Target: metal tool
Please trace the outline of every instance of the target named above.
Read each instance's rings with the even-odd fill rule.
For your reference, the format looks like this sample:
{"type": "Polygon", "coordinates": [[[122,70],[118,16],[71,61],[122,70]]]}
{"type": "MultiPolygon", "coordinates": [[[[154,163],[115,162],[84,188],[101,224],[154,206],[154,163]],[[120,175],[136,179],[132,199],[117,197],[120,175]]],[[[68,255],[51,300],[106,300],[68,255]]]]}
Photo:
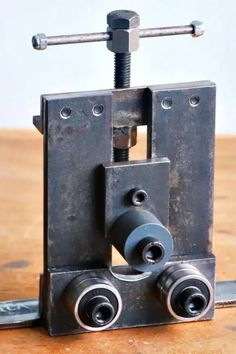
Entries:
{"type": "MultiPolygon", "coordinates": [[[[115,88],[126,88],[130,87],[131,53],[139,48],[139,39],[142,38],[169,36],[190,34],[194,37],[198,37],[204,35],[204,27],[202,22],[198,21],[194,21],[189,25],[158,28],[139,29],[140,20],[138,15],[135,11],[122,10],[110,12],[107,16],[107,23],[108,25],[107,32],[82,34],[73,35],[53,36],[48,37],[43,33],[33,36],[32,41],[33,47],[38,50],[42,50],[52,45],[72,44],[89,42],[106,41],[108,49],[115,53],[115,74],[114,80],[115,88]]],[[[114,138],[113,142],[114,154],[114,162],[128,161],[129,157],[129,149],[135,145],[137,140],[137,126],[132,124],[132,120],[124,124],[113,124],[113,131],[114,138]]]]}
{"type": "MultiPolygon", "coordinates": [[[[40,321],[41,317],[40,314],[40,310],[39,299],[33,299],[10,301],[0,302],[0,329],[14,328],[29,327],[38,326],[42,325],[40,321]]],[[[216,283],[216,291],[215,306],[217,309],[236,306],[236,281],[222,281],[216,283]]]]}
{"type": "Polygon", "coordinates": [[[41,99],[41,115],[33,117],[34,125],[44,136],[44,269],[40,281],[40,294],[39,299],[0,303],[0,328],[43,325],[51,335],[69,334],[90,331],[213,319],[215,307],[232,306],[236,304],[235,282],[222,282],[215,284],[215,260],[211,248],[212,209],[213,195],[214,161],[215,84],[208,81],[190,83],[130,88],[130,78],[131,52],[138,49],[140,38],[172,35],[191,34],[196,38],[205,32],[202,23],[195,21],[188,26],[184,26],[139,30],[139,15],[133,11],[121,10],[112,12],[107,16],[108,32],[51,37],[41,34],[34,36],[32,41],[34,49],[45,49],[50,45],[68,44],[98,41],[107,41],[107,48],[115,53],[115,89],[82,93],[43,95],[41,99]],[[128,161],[128,151],[137,141],[137,126],[147,125],[147,159],[140,161],[128,161]],[[111,257],[112,244],[128,262],[126,266],[112,266],[111,257]]]}
{"type": "MultiPolygon", "coordinates": [[[[74,44],[94,42],[108,41],[112,40],[112,32],[99,32],[97,33],[77,34],[69,35],[47,36],[43,33],[36,34],[32,39],[32,43],[35,50],[44,50],[49,46],[69,44],[74,44]]],[[[191,35],[194,37],[198,37],[203,35],[205,31],[203,23],[199,21],[192,21],[190,25],[154,28],[140,29],[139,32],[139,38],[144,38],[159,37],[181,35],[191,35]]]]}

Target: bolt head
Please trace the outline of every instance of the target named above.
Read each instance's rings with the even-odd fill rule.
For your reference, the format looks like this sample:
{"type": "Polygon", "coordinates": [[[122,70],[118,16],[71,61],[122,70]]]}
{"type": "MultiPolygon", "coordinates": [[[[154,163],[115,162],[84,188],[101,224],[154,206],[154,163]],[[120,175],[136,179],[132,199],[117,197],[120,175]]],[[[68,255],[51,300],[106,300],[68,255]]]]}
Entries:
{"type": "Polygon", "coordinates": [[[117,10],[110,12],[107,16],[107,24],[113,29],[125,29],[138,28],[140,24],[140,20],[139,16],[136,12],[127,10],[117,10]]]}
{"type": "Polygon", "coordinates": [[[204,35],[205,31],[205,27],[203,23],[203,22],[198,21],[194,21],[191,23],[191,27],[192,25],[194,32],[193,30],[193,35],[191,36],[195,37],[199,37],[203,35],[204,35]]]}

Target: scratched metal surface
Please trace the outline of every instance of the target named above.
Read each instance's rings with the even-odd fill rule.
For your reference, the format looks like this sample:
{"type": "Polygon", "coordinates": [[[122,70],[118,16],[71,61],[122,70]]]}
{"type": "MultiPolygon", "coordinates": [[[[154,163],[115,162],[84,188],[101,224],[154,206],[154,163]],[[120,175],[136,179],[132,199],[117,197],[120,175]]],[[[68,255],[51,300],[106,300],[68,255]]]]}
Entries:
{"type": "MultiPolygon", "coordinates": [[[[119,291],[123,301],[123,306],[121,314],[115,324],[110,327],[111,329],[156,325],[179,322],[173,318],[159,300],[156,285],[159,274],[155,272],[150,276],[134,282],[130,281],[122,281],[113,276],[108,269],[93,269],[93,273],[100,274],[108,279],[115,287],[119,291]]],[[[86,331],[78,325],[73,316],[64,304],[64,300],[65,290],[70,282],[77,276],[87,271],[51,271],[49,281],[50,292],[48,296],[49,310],[47,313],[48,332],[52,335],[57,335],[75,333],[82,333],[86,331]]],[[[214,277],[215,261],[213,257],[208,258],[194,259],[184,261],[197,267],[203,275],[204,274],[214,288],[214,277]]],[[[208,312],[202,318],[202,320],[212,319],[214,314],[214,302],[208,312]]],[[[114,268],[115,273],[124,272],[127,266],[121,266],[118,270],[114,268]]]]}
{"type": "Polygon", "coordinates": [[[215,84],[211,82],[194,82],[196,83],[176,84],[163,86],[150,87],[150,101],[151,105],[149,115],[150,120],[148,138],[148,147],[149,157],[166,157],[170,159],[170,190],[169,225],[174,241],[174,255],[182,255],[208,253],[212,251],[213,197],[214,167],[215,123],[215,84]],[[191,106],[190,101],[194,97],[199,98],[199,104],[191,106]]]}
{"type": "Polygon", "coordinates": [[[39,303],[38,299],[27,299],[19,301],[8,301],[0,302],[0,328],[5,328],[3,329],[9,328],[30,327],[41,324],[40,323],[39,303]]]}
{"type": "Polygon", "coordinates": [[[105,162],[110,162],[112,157],[112,124],[111,103],[112,97],[110,91],[97,92],[57,95],[47,95],[42,97],[42,112],[44,124],[44,222],[44,255],[45,269],[52,267],[74,266],[87,267],[100,264],[102,266],[110,264],[111,256],[111,247],[104,237],[103,230],[103,213],[102,202],[103,196],[101,187],[102,183],[101,164],[105,162]],[[61,111],[66,108],[71,111],[71,115],[66,119],[61,116],[61,111]],[[101,107],[101,114],[94,114],[94,107],[101,107]],[[94,246],[99,243],[99,247],[94,246]]]}

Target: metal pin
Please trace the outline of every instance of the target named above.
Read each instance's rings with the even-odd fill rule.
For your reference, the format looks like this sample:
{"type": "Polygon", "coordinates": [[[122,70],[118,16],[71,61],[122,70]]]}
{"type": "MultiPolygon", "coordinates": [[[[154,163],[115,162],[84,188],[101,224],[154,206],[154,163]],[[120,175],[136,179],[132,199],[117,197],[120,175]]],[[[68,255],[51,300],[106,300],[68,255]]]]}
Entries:
{"type": "MultiPolygon", "coordinates": [[[[39,50],[43,50],[47,48],[47,46],[69,44],[86,43],[91,42],[108,41],[112,39],[111,33],[107,32],[100,32],[96,33],[78,34],[69,35],[47,36],[43,33],[37,34],[32,38],[32,44],[34,49],[39,50]]],[[[204,30],[203,23],[199,21],[193,21],[190,25],[153,28],[141,29],[139,32],[139,37],[142,38],[159,37],[166,36],[185,35],[189,34],[194,37],[198,37],[204,35],[204,30]]]]}

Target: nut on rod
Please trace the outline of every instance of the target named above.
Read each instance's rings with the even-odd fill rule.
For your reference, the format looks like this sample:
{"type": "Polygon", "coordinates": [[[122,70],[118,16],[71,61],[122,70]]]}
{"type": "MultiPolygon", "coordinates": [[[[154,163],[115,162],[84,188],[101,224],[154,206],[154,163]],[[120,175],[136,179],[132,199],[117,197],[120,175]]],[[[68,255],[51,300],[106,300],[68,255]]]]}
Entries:
{"type": "MultiPolygon", "coordinates": [[[[47,48],[47,46],[57,45],[72,44],[83,43],[104,41],[108,41],[112,40],[112,34],[109,32],[99,32],[97,33],[77,34],[71,35],[47,36],[43,33],[37,34],[33,36],[32,41],[33,48],[37,50],[43,50],[47,48]]],[[[203,23],[199,21],[193,21],[190,25],[180,26],[176,26],[156,28],[140,29],[139,33],[139,37],[141,38],[160,37],[164,36],[185,35],[189,34],[194,37],[198,37],[203,35],[205,31],[203,23]]]]}

